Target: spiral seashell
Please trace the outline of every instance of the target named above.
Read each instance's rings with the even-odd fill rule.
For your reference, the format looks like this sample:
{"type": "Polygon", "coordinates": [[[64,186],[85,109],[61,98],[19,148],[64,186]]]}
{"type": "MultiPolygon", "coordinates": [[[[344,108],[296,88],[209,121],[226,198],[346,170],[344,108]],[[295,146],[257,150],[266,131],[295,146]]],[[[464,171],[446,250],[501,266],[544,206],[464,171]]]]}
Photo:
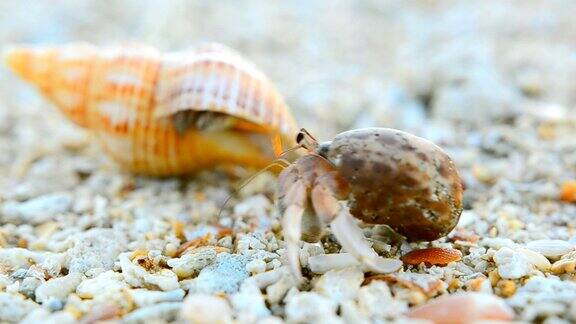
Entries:
{"type": "Polygon", "coordinates": [[[222,45],[213,44],[197,49],[174,53],[162,53],[151,47],[139,46],[100,48],[87,44],[71,44],[57,47],[16,47],[5,51],[6,64],[22,78],[33,84],[71,120],[92,132],[105,150],[122,166],[134,172],[152,175],[168,175],[189,173],[218,165],[238,165],[261,167],[267,164],[282,147],[280,143],[291,143],[297,128],[291,113],[278,92],[264,74],[236,52],[222,45]]]}

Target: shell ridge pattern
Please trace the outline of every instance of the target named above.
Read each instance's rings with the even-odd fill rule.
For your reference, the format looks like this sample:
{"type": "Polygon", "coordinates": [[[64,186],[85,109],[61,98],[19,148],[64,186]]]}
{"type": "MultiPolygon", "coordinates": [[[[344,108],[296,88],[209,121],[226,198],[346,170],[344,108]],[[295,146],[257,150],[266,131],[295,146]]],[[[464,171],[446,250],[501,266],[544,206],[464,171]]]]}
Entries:
{"type": "MultiPolygon", "coordinates": [[[[33,84],[71,120],[90,131],[101,145],[120,165],[137,173],[153,175],[166,175],[190,173],[220,163],[262,167],[274,157],[269,150],[260,146],[263,142],[254,143],[253,138],[276,140],[277,134],[290,143],[297,128],[286,105],[281,104],[281,97],[255,65],[235,52],[222,46],[213,46],[203,51],[170,53],[164,53],[147,46],[97,47],[90,45],[69,44],[63,46],[31,48],[24,46],[10,49],[6,61],[9,67],[24,80],[33,84]],[[204,132],[192,127],[182,135],[171,115],[182,110],[192,110],[216,113],[216,122],[224,121],[234,126],[234,117],[238,120],[233,128],[215,128],[213,132],[204,132]]],[[[198,120],[206,124],[212,122],[212,116],[198,120]]]]}

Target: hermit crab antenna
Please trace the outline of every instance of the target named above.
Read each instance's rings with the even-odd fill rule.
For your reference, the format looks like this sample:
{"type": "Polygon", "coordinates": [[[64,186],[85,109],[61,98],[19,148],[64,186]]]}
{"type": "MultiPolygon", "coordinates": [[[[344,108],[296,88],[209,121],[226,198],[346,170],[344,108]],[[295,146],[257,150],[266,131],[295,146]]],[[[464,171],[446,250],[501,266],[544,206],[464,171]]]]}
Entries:
{"type": "MultiPolygon", "coordinates": [[[[279,166],[283,169],[290,165],[290,162],[284,159],[278,158],[262,169],[258,171],[258,172],[251,176],[246,180],[226,198],[220,209],[218,214],[218,218],[220,219],[223,211],[226,206],[232,197],[258,176],[264,172],[270,169],[275,166],[279,166]]],[[[295,149],[300,147],[296,147],[295,149]]]]}
{"type": "Polygon", "coordinates": [[[287,154],[291,152],[305,147],[301,146],[303,145],[297,144],[296,146],[289,148],[285,150],[278,155],[278,159],[283,159],[283,157],[287,154]]]}

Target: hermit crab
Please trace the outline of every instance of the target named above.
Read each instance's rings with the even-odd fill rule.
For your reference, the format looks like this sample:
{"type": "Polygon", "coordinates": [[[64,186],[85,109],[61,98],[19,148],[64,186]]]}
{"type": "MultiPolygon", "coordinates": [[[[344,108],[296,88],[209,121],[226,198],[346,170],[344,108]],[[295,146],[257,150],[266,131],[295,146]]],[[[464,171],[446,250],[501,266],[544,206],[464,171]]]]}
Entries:
{"type": "Polygon", "coordinates": [[[223,164],[261,167],[269,163],[282,149],[283,144],[290,145],[297,130],[293,117],[281,96],[262,72],[236,52],[222,45],[210,44],[197,49],[174,53],[162,53],[148,46],[135,46],[100,48],[86,44],[71,44],[55,47],[16,47],[5,51],[6,64],[21,77],[33,84],[69,118],[92,132],[105,150],[122,166],[137,173],[152,175],[168,175],[190,173],[201,169],[223,164]]]}
{"type": "Polygon", "coordinates": [[[441,148],[424,139],[399,130],[383,128],[369,128],[343,132],[329,142],[319,143],[305,130],[299,132],[296,139],[298,146],[306,149],[308,153],[286,167],[279,175],[278,198],[290,269],[297,278],[302,279],[300,270],[298,245],[301,239],[310,242],[318,241],[326,224],[330,225],[333,234],[345,250],[362,262],[366,268],[376,272],[393,272],[403,264],[399,260],[380,257],[371,247],[364,237],[356,219],[369,224],[384,224],[413,241],[431,241],[446,235],[456,226],[462,210],[462,184],[457,170],[453,162],[441,148]]]}

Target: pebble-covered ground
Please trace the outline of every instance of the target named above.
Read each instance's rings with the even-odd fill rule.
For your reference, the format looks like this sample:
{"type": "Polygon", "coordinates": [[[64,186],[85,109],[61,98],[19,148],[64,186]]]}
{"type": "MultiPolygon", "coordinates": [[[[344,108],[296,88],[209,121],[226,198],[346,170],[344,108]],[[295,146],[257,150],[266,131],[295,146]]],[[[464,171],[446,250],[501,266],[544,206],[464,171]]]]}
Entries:
{"type": "MultiPolygon", "coordinates": [[[[365,228],[365,233],[379,254],[396,259],[415,249],[431,247],[458,249],[463,258],[445,265],[405,265],[397,272],[386,276],[367,273],[353,263],[342,269],[328,262],[314,268],[309,261],[340,250],[329,229],[320,244],[303,243],[300,258],[307,281],[299,286],[287,270],[282,232],[274,200],[275,175],[263,174],[237,193],[218,218],[220,206],[249,173],[231,179],[224,173],[207,171],[191,178],[154,179],[134,176],[117,169],[85,132],[72,125],[30,87],[1,67],[0,77],[0,322],[93,323],[100,320],[124,322],[291,323],[320,322],[333,323],[408,322],[416,307],[442,295],[474,291],[504,310],[513,309],[515,321],[547,323],[576,323],[576,42],[576,3],[569,1],[292,1],[123,1],[117,4],[101,1],[1,1],[0,5],[0,44],[87,41],[103,45],[126,42],[144,42],[165,50],[177,50],[208,41],[221,42],[239,50],[264,70],[284,95],[299,123],[324,140],[343,130],[371,126],[395,127],[426,137],[446,149],[459,167],[466,187],[463,212],[459,224],[448,237],[429,243],[409,243],[381,226],[365,228]]],[[[431,307],[456,312],[464,299],[446,300],[431,307]]]]}

